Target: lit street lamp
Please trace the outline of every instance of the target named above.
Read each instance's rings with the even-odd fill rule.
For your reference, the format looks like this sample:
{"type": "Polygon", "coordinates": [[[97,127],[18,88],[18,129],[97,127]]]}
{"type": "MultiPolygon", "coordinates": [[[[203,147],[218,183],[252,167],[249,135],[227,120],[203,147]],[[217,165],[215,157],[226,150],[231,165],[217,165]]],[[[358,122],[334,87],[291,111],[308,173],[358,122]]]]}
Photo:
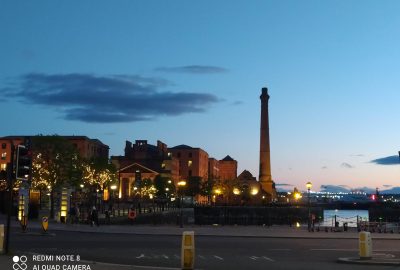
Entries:
{"type": "Polygon", "coordinates": [[[178,184],[180,196],[180,228],[183,228],[183,211],[182,207],[183,201],[183,189],[186,185],[186,181],[182,180],[183,181],[179,181],[178,184]]]}
{"type": "Polygon", "coordinates": [[[310,191],[312,187],[312,183],[311,182],[307,182],[306,185],[308,193],[308,230],[311,231],[311,208],[310,210],[311,206],[310,195],[310,191]]]}

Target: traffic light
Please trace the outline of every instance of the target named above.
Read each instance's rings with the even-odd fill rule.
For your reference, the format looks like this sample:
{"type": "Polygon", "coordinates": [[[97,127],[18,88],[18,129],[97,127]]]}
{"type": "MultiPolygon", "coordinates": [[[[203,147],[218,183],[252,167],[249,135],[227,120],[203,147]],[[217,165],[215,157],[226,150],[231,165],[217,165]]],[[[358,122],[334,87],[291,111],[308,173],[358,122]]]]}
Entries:
{"type": "Polygon", "coordinates": [[[16,177],[16,179],[27,180],[28,180],[31,171],[31,167],[32,159],[31,152],[28,148],[23,145],[18,145],[17,156],[16,177]]]}

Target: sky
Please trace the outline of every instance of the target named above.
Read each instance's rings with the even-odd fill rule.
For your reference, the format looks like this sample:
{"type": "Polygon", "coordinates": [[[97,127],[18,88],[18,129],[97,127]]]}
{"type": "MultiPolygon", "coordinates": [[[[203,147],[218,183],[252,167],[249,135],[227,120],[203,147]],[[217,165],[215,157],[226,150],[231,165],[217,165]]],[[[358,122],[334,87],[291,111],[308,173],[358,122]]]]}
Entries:
{"type": "Polygon", "coordinates": [[[261,87],[268,87],[270,96],[269,104],[272,176],[278,186],[289,190],[295,187],[305,190],[305,182],[312,181],[314,191],[326,184],[348,188],[366,187],[386,189],[399,186],[400,170],[398,155],[400,127],[398,123],[400,92],[400,21],[398,1],[211,1],[122,1],[27,1],[1,0],[0,5],[0,105],[1,121],[0,136],[45,134],[82,135],[99,139],[110,147],[110,155],[122,155],[126,140],[146,139],[153,145],[159,139],[171,147],[182,144],[203,148],[212,157],[221,159],[229,154],[239,162],[239,172],[246,169],[258,177],[260,106],[261,87]]]}

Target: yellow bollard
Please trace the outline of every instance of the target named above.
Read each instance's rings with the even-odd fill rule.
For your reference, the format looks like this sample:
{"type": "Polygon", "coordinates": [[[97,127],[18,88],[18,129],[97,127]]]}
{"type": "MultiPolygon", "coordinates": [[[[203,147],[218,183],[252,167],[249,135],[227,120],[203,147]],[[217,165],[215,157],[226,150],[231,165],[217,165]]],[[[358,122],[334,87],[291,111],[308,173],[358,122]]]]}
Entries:
{"type": "Polygon", "coordinates": [[[195,248],[194,241],[194,231],[184,231],[182,236],[182,240],[181,261],[181,268],[184,269],[194,269],[195,248]]]}
{"type": "Polygon", "coordinates": [[[365,232],[363,231],[359,233],[359,253],[360,259],[371,259],[372,255],[372,241],[370,232],[365,232]]]}
{"type": "Polygon", "coordinates": [[[44,233],[46,233],[48,229],[48,218],[49,217],[46,216],[42,217],[42,228],[44,233]]]}
{"type": "Polygon", "coordinates": [[[0,254],[4,252],[4,224],[0,224],[0,254]]]}

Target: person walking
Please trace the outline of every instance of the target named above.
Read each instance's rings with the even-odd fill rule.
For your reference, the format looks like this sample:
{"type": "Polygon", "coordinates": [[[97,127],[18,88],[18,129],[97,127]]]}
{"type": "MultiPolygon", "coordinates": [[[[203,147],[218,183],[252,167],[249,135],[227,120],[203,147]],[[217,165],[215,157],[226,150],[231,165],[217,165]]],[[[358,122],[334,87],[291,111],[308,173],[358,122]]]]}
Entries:
{"type": "Polygon", "coordinates": [[[94,205],[90,214],[91,220],[91,226],[95,225],[98,226],[99,226],[98,213],[98,212],[95,206],[94,205]]]}
{"type": "Polygon", "coordinates": [[[70,216],[70,223],[73,224],[75,223],[76,217],[76,207],[75,205],[71,205],[73,206],[71,207],[69,212],[70,216]]]}

